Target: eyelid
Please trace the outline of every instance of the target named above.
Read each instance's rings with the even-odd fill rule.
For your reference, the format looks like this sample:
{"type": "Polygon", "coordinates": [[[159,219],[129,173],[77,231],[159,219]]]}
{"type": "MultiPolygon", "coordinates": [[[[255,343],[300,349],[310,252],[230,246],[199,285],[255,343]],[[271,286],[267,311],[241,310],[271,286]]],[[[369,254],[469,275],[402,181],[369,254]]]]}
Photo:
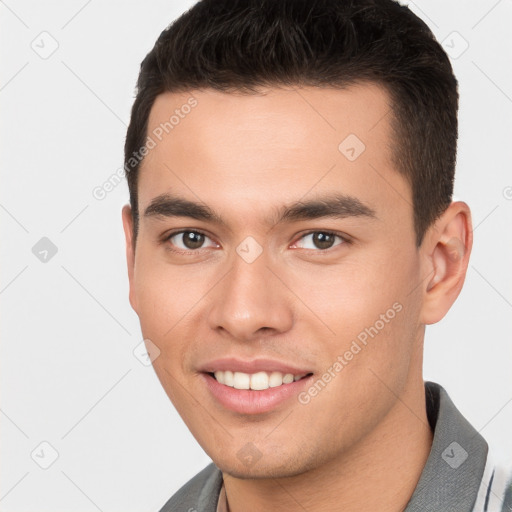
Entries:
{"type": "MultiPolygon", "coordinates": [[[[325,249],[304,249],[308,251],[319,252],[324,253],[334,249],[340,245],[349,244],[352,242],[351,238],[343,233],[326,229],[313,229],[303,233],[292,243],[292,247],[296,245],[298,241],[309,235],[316,233],[321,233],[335,236],[341,239],[342,242],[332,247],[325,249]]],[[[220,246],[220,244],[213,239],[208,233],[200,229],[181,228],[164,235],[161,242],[165,244],[174,236],[188,232],[201,234],[212,241],[215,245],[220,246]]],[[[178,248],[169,250],[181,253],[192,252],[198,252],[203,249],[212,248],[210,247],[203,247],[196,249],[182,249],[178,248]]],[[[303,249],[305,248],[298,247],[298,249],[303,249]]]]}
{"type": "Polygon", "coordinates": [[[298,249],[303,249],[309,251],[320,252],[324,253],[333,250],[337,247],[342,245],[351,243],[351,238],[343,233],[327,229],[323,230],[324,229],[313,229],[308,231],[301,234],[296,240],[296,241],[292,243],[292,247],[296,245],[298,241],[309,235],[316,233],[321,233],[335,236],[341,239],[342,242],[326,249],[305,249],[299,246],[298,249]]]}
{"type": "MultiPolygon", "coordinates": [[[[177,235],[190,232],[199,234],[203,235],[214,243],[217,247],[220,245],[206,232],[200,229],[185,228],[181,228],[174,231],[169,232],[162,237],[161,243],[165,244],[170,241],[171,238],[177,235]]],[[[210,247],[201,247],[197,249],[180,249],[182,248],[169,249],[175,252],[184,253],[198,252],[203,249],[212,248],[210,247]]]]}

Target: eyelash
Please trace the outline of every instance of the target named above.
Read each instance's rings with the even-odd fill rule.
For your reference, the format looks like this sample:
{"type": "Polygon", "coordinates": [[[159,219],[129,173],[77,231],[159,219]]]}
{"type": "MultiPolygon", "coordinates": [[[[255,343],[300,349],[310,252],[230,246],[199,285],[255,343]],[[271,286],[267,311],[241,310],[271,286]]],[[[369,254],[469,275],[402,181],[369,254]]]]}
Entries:
{"type": "MultiPolygon", "coordinates": [[[[319,233],[340,238],[341,239],[341,243],[326,249],[306,249],[304,250],[320,253],[326,253],[334,249],[339,246],[352,243],[351,239],[345,235],[338,232],[327,230],[311,230],[301,235],[297,240],[301,240],[307,236],[312,234],[319,233]]],[[[170,241],[170,239],[177,235],[185,233],[191,233],[200,234],[211,239],[209,235],[200,230],[188,229],[184,230],[175,231],[165,236],[162,242],[165,243],[170,241]]],[[[201,251],[201,249],[207,249],[202,247],[197,249],[187,249],[189,250],[167,248],[171,251],[180,254],[187,254],[201,251]]],[[[297,242],[293,242],[294,246],[297,242]]]]}
{"type": "MultiPolygon", "coordinates": [[[[341,241],[340,243],[326,249],[305,249],[305,250],[314,252],[319,253],[327,253],[335,249],[340,246],[352,243],[348,236],[341,233],[335,231],[325,230],[311,230],[307,232],[302,234],[297,240],[301,240],[307,236],[312,234],[319,233],[330,236],[338,237],[341,241]]],[[[294,246],[295,244],[298,242],[294,242],[294,246]]]]}

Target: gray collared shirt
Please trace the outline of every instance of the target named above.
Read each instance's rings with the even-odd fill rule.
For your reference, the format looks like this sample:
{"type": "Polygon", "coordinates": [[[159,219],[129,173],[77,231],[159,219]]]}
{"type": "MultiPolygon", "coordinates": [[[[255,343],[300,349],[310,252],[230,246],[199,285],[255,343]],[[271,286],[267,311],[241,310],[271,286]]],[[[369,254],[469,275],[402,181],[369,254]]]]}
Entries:
{"type": "MultiPolygon", "coordinates": [[[[495,465],[490,455],[487,443],[457,409],[444,389],[436,383],[426,381],[425,386],[428,420],[434,432],[433,442],[430,453],[414,492],[404,512],[512,512],[512,471],[508,468],[495,465]]],[[[212,463],[185,484],[163,507],[159,512],[215,512],[228,509],[225,499],[225,493],[221,493],[223,482],[221,471],[212,463]]]]}

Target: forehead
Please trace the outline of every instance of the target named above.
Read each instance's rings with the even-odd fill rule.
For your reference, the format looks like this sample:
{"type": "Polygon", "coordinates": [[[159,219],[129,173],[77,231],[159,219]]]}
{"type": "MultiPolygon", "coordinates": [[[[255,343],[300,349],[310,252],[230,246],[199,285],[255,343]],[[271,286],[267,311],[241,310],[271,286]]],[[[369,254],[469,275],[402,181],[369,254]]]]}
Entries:
{"type": "Polygon", "coordinates": [[[189,131],[193,131],[201,139],[192,141],[187,147],[195,143],[198,150],[210,149],[212,145],[222,142],[227,146],[232,145],[232,154],[238,149],[234,144],[242,143],[242,148],[247,151],[254,137],[269,150],[276,152],[278,148],[286,149],[292,147],[297,155],[310,151],[310,147],[323,141],[324,146],[335,143],[351,132],[365,142],[383,141],[389,135],[389,118],[385,119],[391,111],[389,96],[383,87],[372,83],[364,83],[341,89],[313,87],[261,88],[257,94],[236,92],[228,93],[207,89],[178,93],[164,93],[157,97],[151,110],[148,122],[148,134],[156,133],[171,143],[173,138],[177,146],[182,145],[189,131]]]}
{"type": "Polygon", "coordinates": [[[361,198],[375,209],[399,210],[412,216],[410,191],[407,183],[395,169],[392,160],[393,140],[390,125],[392,114],[389,96],[385,90],[376,84],[362,84],[340,89],[311,87],[275,88],[261,89],[259,94],[226,93],[207,89],[176,93],[165,93],[157,97],[150,114],[147,134],[153,141],[152,148],[142,163],[139,181],[139,210],[143,211],[153,198],[165,192],[177,193],[187,198],[204,202],[218,210],[236,208],[240,211],[269,210],[278,204],[297,200],[308,194],[315,195],[333,191],[361,198]]]}

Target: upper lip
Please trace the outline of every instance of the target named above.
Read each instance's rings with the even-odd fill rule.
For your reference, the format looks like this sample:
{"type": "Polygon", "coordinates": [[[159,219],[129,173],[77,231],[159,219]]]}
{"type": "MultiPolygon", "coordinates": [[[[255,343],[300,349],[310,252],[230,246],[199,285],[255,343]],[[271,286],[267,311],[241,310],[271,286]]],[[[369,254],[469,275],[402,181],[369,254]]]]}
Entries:
{"type": "Polygon", "coordinates": [[[224,371],[236,371],[250,374],[262,371],[266,371],[271,372],[276,371],[285,374],[290,374],[299,375],[311,373],[311,370],[303,367],[299,367],[286,363],[270,359],[262,359],[244,360],[232,358],[222,358],[211,361],[203,365],[199,370],[206,373],[212,373],[219,370],[224,371]]]}

